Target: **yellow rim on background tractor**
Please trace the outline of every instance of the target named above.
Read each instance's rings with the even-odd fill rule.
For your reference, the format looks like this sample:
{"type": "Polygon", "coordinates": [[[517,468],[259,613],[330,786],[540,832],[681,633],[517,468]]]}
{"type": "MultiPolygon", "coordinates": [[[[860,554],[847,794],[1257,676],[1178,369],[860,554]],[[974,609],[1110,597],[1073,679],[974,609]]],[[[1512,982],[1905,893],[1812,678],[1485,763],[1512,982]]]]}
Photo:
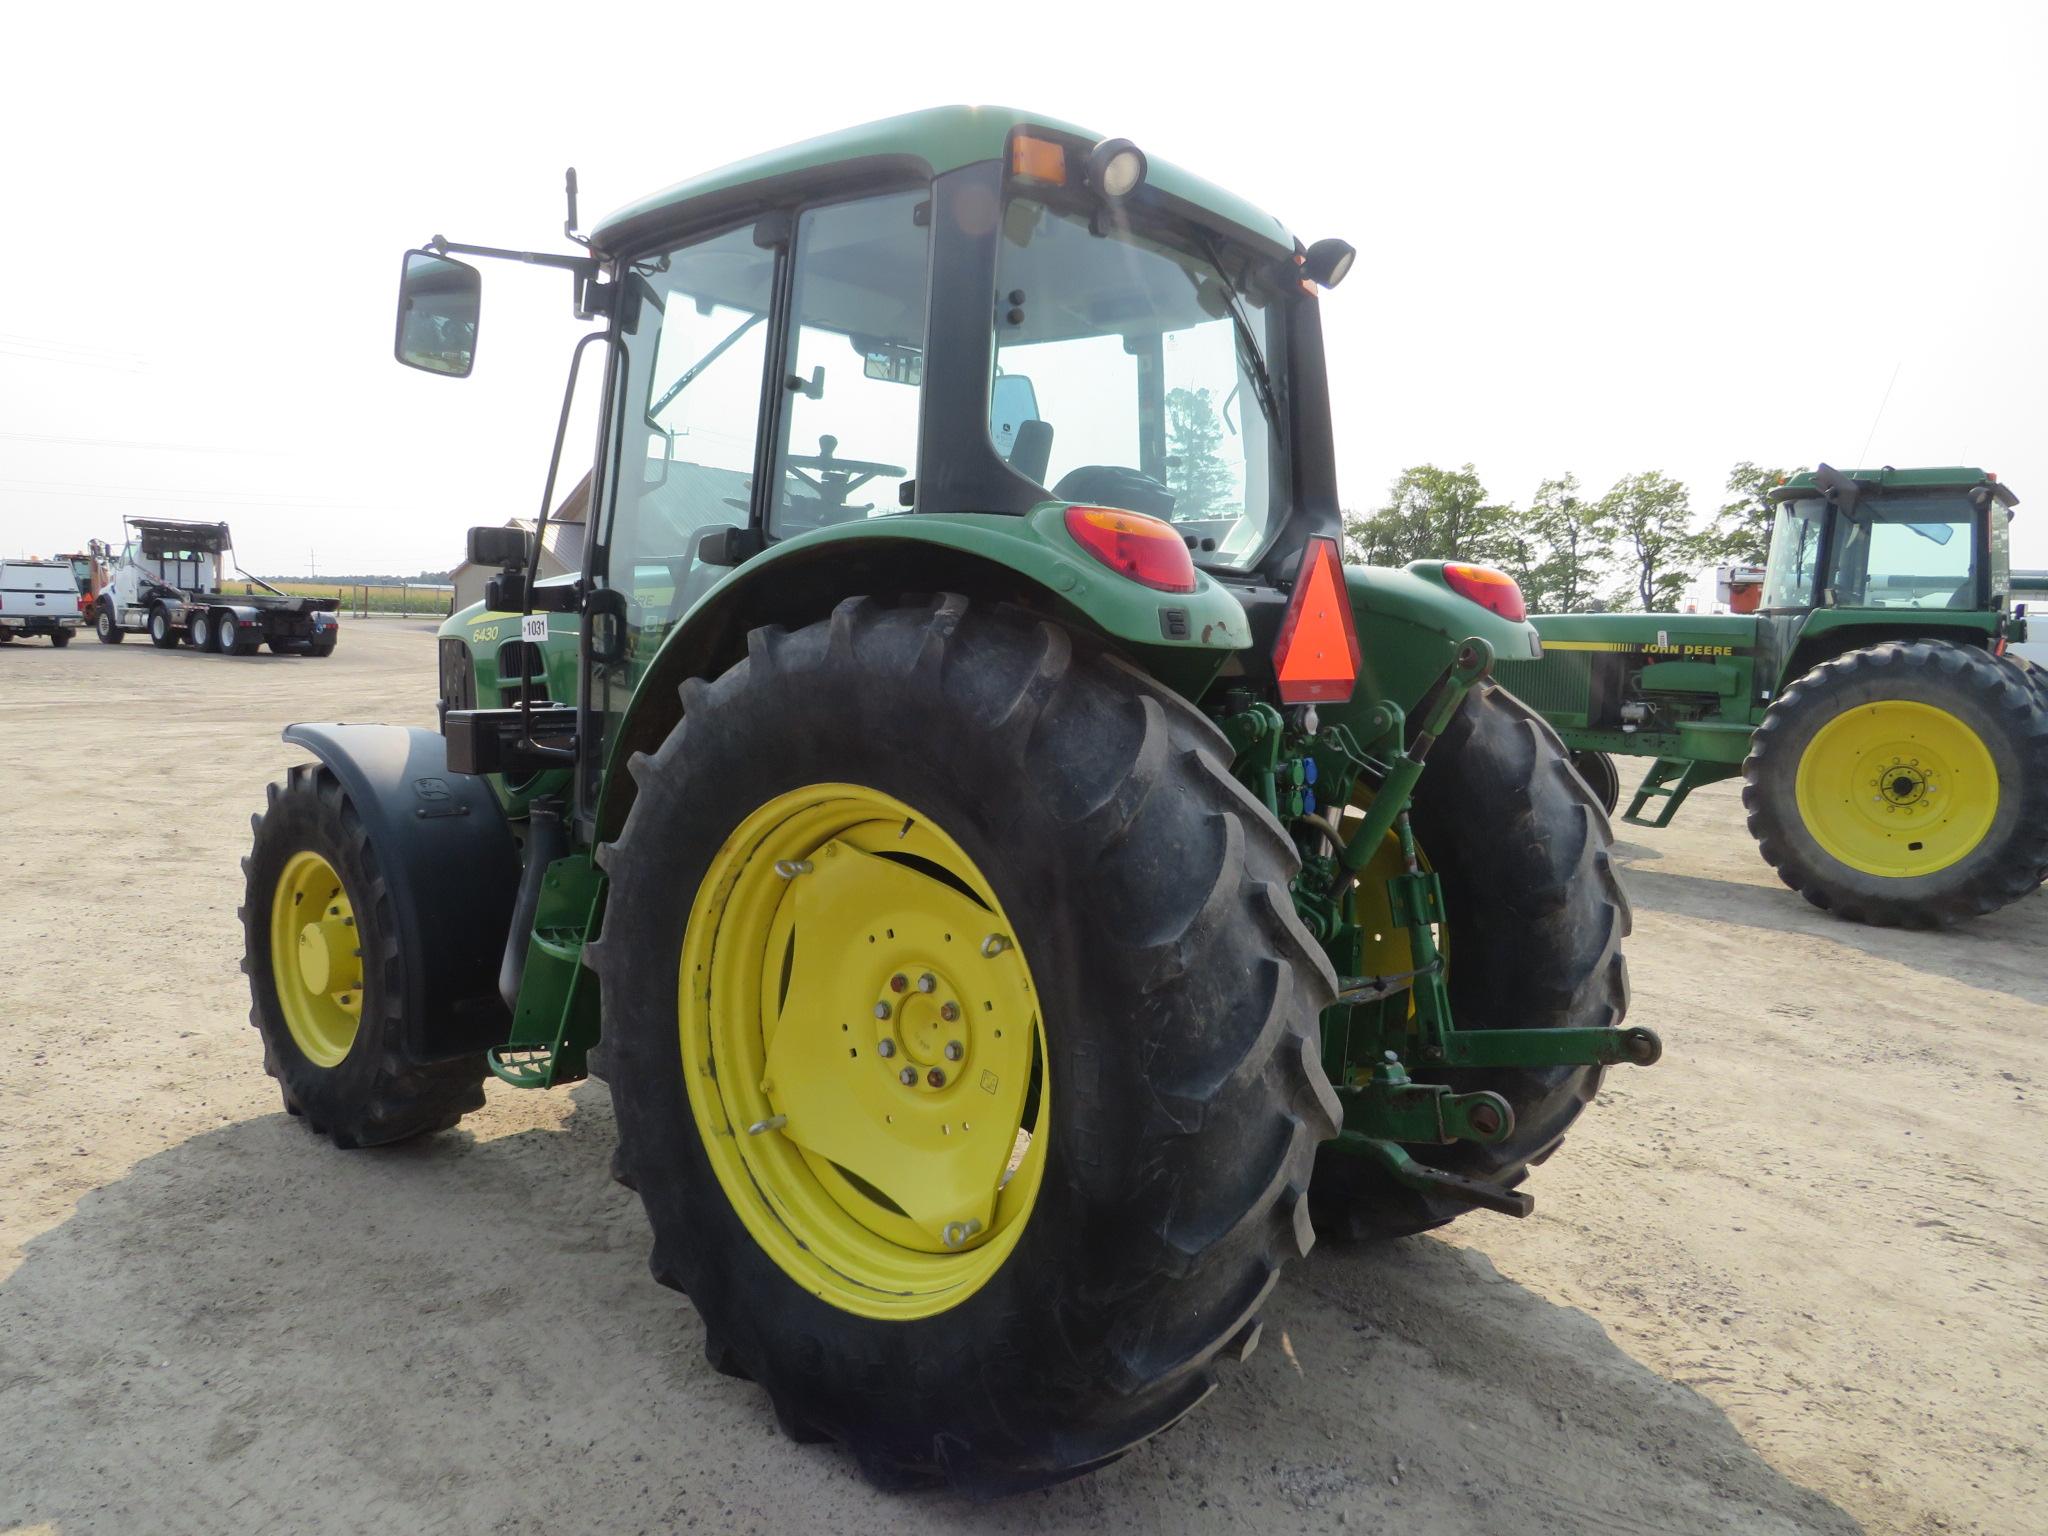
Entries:
{"type": "Polygon", "coordinates": [[[755,1240],[795,1281],[834,1306],[866,1317],[905,1320],[934,1315],[962,1302],[1000,1268],[1021,1235],[1042,1179],[1051,1114],[1042,1020],[1028,964],[987,878],[944,830],[906,803],[862,785],[817,784],[777,796],[742,822],[715,856],[692,903],[679,972],[679,1023],[688,1097],[698,1131],[726,1196],[755,1240]]]}
{"type": "Polygon", "coordinates": [[[1855,870],[1882,877],[1907,878],[1935,873],[1964,859],[1986,836],[1998,809],[1999,787],[1995,764],[1985,743],[1969,725],[1944,709],[1917,701],[1889,700],[1856,707],[1827,722],[1814,736],[1799,760],[1795,781],[1796,804],[1805,827],[1826,853],[1855,870]]]}
{"type": "Polygon", "coordinates": [[[281,1010],[293,1040],[309,1062],[331,1069],[346,1059],[359,1031],[363,1001],[363,969],[353,907],[341,878],[328,861],[316,852],[302,851],[290,856],[273,890],[270,929],[271,970],[281,1010]]]}

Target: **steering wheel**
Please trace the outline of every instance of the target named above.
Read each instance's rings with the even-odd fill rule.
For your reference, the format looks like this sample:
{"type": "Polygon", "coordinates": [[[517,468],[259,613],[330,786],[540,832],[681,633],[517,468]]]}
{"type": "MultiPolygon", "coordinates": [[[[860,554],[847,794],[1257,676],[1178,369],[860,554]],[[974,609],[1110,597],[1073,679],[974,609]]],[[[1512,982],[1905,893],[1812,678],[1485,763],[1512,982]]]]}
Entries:
{"type": "Polygon", "coordinates": [[[872,511],[872,506],[848,509],[845,502],[851,493],[877,477],[902,477],[908,472],[904,467],[880,462],[841,458],[836,455],[838,439],[830,434],[819,437],[820,451],[817,455],[788,455],[782,461],[786,471],[814,492],[826,512],[843,510],[872,511]],[[814,471],[815,477],[801,471],[814,471]]]}

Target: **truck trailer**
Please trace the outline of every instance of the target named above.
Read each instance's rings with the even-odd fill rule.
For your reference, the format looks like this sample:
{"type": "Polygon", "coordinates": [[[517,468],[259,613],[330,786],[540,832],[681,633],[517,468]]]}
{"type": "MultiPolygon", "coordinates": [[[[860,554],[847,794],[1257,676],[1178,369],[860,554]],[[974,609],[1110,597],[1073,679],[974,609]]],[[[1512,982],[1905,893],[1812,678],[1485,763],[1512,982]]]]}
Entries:
{"type": "Polygon", "coordinates": [[[169,649],[183,642],[203,652],[250,655],[266,642],[273,652],[326,657],[334,651],[338,635],[338,599],[293,596],[243,572],[233,561],[231,535],[227,523],[153,518],[125,518],[126,541],[118,554],[96,543],[95,552],[107,561],[107,576],[94,602],[93,623],[101,643],[118,643],[131,633],[147,633],[156,647],[169,649]],[[223,573],[229,567],[259,591],[229,594],[223,587],[223,573]]]}

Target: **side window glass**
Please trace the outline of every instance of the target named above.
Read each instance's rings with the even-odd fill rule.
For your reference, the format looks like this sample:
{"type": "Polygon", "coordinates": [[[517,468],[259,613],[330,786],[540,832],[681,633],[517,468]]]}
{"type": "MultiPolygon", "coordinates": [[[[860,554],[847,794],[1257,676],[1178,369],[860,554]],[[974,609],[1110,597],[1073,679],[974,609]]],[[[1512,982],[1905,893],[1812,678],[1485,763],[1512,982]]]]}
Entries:
{"type": "Polygon", "coordinates": [[[902,511],[914,496],[928,275],[927,191],[919,190],[810,209],[798,219],[787,391],[769,532],[778,537],[828,525],[902,511]]]}
{"type": "Polygon", "coordinates": [[[626,280],[632,290],[623,334],[624,368],[606,582],[627,597],[631,657],[645,659],[670,627],[726,570],[699,563],[696,548],[707,530],[746,523],[751,494],[774,271],[774,253],[757,245],[749,225],[637,264],[626,280]]]}

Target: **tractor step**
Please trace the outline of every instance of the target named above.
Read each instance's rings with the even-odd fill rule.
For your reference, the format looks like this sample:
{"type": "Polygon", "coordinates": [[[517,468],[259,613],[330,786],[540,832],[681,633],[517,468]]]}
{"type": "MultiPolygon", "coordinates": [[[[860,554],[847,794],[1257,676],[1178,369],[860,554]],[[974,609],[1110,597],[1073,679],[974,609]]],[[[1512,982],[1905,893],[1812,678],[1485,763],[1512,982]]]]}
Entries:
{"type": "MultiPolygon", "coordinates": [[[[1631,824],[1655,828],[1667,827],[1686,797],[1702,783],[1724,776],[1719,773],[1703,774],[1701,760],[1660,757],[1652,765],[1634,794],[1622,820],[1631,824]],[[1643,814],[1654,799],[1664,801],[1653,818],[1643,814]]],[[[1717,769],[1723,765],[1709,765],[1717,769]]]]}
{"type": "Polygon", "coordinates": [[[515,1087],[529,1088],[550,1086],[554,1082],[555,1052],[551,1045],[510,1044],[490,1048],[486,1054],[487,1065],[495,1076],[515,1087]]]}

